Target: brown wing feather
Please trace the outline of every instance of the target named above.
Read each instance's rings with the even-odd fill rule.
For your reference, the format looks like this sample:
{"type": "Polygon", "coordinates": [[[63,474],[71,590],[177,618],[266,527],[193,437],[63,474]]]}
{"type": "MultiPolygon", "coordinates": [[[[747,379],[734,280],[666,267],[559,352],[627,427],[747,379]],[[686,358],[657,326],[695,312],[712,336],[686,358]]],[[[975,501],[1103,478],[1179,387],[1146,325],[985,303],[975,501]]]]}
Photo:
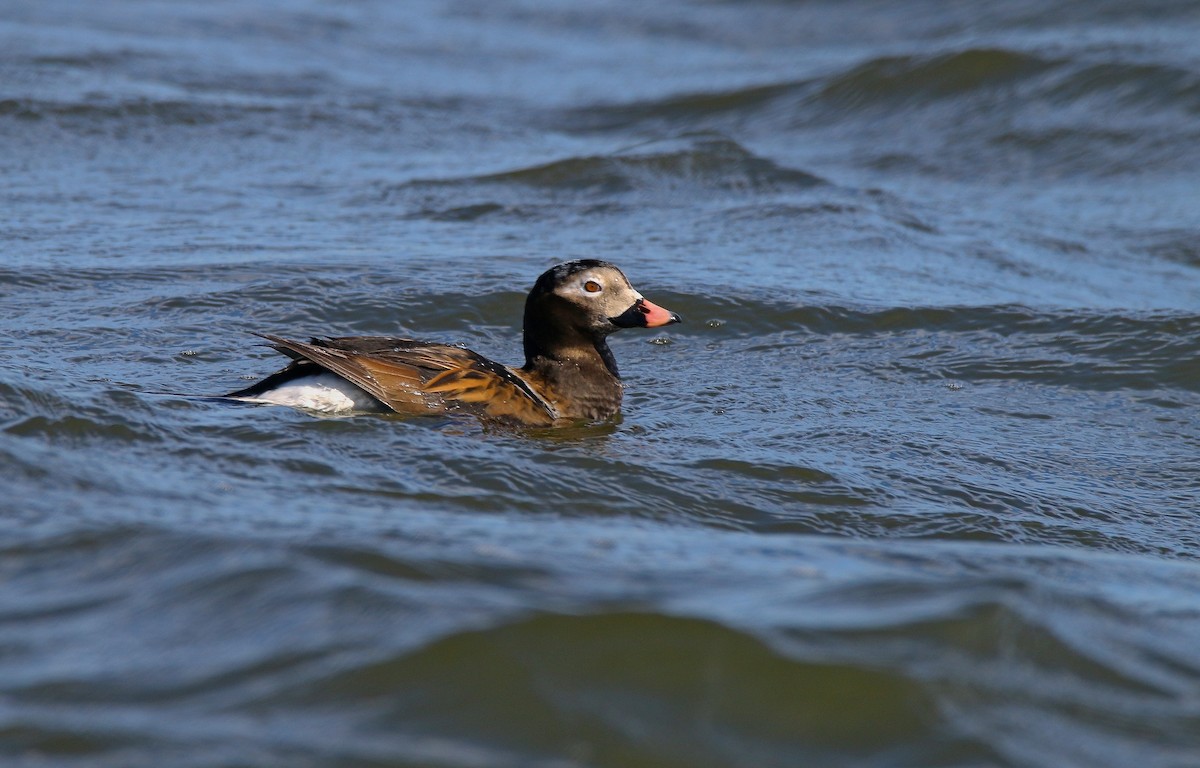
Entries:
{"type": "Polygon", "coordinates": [[[411,412],[415,406],[424,406],[424,401],[418,393],[422,379],[418,370],[410,366],[408,371],[393,370],[392,375],[381,381],[362,365],[360,359],[349,351],[323,345],[315,338],[311,344],[265,334],[258,334],[271,342],[275,348],[295,359],[306,359],[356,385],[395,411],[411,412]]]}
{"type": "Polygon", "coordinates": [[[533,425],[549,425],[557,416],[545,399],[514,371],[465,348],[390,337],[347,337],[313,340],[308,344],[260,333],[282,352],[296,359],[306,359],[346,379],[396,411],[406,413],[452,410],[465,410],[482,416],[533,425]]]}

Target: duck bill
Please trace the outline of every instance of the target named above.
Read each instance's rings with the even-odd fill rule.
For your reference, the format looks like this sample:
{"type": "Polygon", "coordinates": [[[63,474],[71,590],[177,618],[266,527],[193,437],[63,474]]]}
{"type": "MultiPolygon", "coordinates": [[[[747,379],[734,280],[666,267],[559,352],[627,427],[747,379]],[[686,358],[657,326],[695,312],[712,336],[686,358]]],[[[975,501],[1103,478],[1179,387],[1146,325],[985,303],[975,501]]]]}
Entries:
{"type": "Polygon", "coordinates": [[[658,327],[681,322],[681,318],[678,314],[665,309],[641,297],[634,305],[617,317],[610,318],[612,323],[620,328],[641,327],[658,327]]]}

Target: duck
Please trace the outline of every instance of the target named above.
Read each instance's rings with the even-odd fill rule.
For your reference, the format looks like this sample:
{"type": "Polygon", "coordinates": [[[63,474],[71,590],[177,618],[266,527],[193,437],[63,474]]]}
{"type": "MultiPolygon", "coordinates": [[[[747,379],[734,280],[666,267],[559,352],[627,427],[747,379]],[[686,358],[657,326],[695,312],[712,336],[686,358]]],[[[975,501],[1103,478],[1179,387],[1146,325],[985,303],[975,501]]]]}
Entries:
{"type": "Polygon", "coordinates": [[[287,366],[251,386],[218,397],[239,402],[290,406],[324,413],[393,412],[408,415],[466,413],[487,420],[537,428],[609,420],[619,412],[625,388],[607,338],[611,333],[628,328],[656,328],[681,322],[681,316],[647,300],[616,265],[596,258],[561,262],[540,275],[526,297],[523,320],[524,366],[509,367],[462,346],[388,336],[317,337],[304,342],[264,333],[256,334],[292,360],[287,366]]]}

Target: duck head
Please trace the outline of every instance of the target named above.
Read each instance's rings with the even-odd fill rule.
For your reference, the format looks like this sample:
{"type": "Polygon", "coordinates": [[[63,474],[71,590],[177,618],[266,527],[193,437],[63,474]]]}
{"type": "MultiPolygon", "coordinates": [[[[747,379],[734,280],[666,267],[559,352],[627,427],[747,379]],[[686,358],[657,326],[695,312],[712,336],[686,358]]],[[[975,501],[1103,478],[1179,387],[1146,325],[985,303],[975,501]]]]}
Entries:
{"type": "Polygon", "coordinates": [[[681,322],[680,316],[645,299],[631,284],[618,267],[605,261],[589,259],[562,263],[543,273],[535,283],[527,298],[524,317],[525,349],[528,367],[539,356],[560,359],[574,358],[585,349],[600,353],[607,363],[611,358],[604,341],[607,335],[622,328],[641,327],[653,328],[681,322]]]}

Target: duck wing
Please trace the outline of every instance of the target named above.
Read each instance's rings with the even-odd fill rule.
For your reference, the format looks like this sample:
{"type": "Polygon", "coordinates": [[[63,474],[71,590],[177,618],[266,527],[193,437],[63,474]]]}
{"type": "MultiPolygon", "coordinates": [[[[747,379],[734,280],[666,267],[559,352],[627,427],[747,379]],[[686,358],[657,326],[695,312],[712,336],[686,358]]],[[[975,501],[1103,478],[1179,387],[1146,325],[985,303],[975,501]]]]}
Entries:
{"type": "Polygon", "coordinates": [[[278,350],[297,361],[308,361],[343,378],[364,390],[391,409],[401,413],[427,413],[431,411],[466,411],[483,417],[531,425],[550,425],[558,418],[555,409],[531,384],[511,369],[463,347],[392,337],[353,337],[313,338],[307,343],[259,333],[278,350]]]}

